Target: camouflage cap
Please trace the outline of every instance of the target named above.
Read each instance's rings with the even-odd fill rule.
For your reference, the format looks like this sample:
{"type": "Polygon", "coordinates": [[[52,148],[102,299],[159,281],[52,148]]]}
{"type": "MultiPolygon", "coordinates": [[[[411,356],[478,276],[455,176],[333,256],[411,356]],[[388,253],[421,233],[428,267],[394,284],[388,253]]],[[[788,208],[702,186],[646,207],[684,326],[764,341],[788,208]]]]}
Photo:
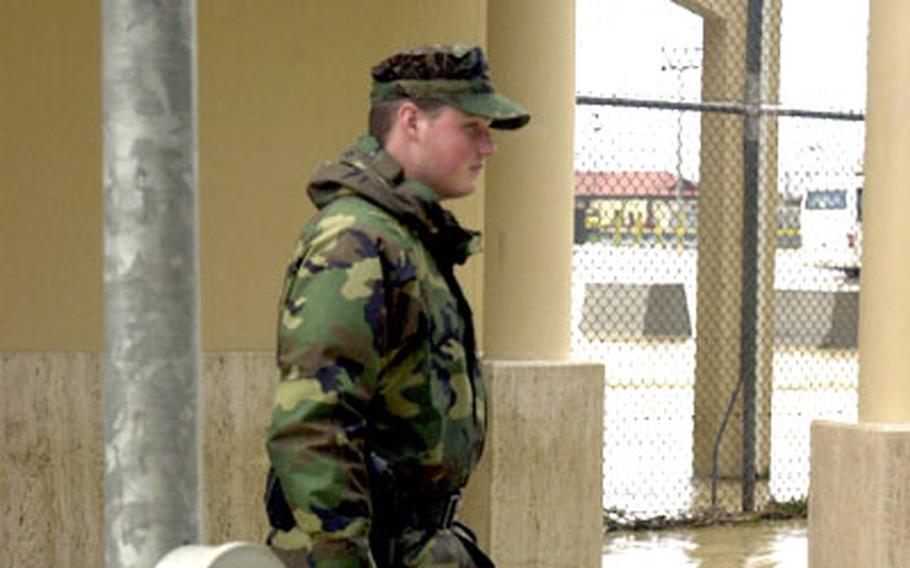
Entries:
{"type": "Polygon", "coordinates": [[[491,119],[491,127],[499,129],[516,129],[525,125],[530,119],[530,114],[524,107],[495,91],[484,53],[480,47],[455,45],[419,47],[395,53],[372,68],[373,84],[371,94],[371,103],[407,99],[434,99],[456,107],[467,113],[491,119]]]}

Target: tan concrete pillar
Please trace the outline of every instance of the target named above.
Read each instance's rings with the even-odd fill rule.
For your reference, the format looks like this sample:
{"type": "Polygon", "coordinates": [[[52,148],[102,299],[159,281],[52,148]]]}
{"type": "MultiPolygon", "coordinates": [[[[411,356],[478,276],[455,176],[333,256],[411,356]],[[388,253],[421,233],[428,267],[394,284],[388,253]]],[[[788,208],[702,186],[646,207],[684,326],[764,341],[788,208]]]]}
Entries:
{"type": "MultiPolygon", "coordinates": [[[[702,134],[699,189],[699,241],[694,446],[694,468],[696,476],[708,476],[712,470],[713,446],[730,398],[740,377],[740,336],[743,241],[743,116],[707,112],[702,115],[702,134]]],[[[776,120],[764,117],[761,128],[758,286],[756,374],[757,428],[756,466],[759,477],[767,477],[770,463],[770,410],[773,343],[773,283],[776,240],[777,169],[776,120]]],[[[743,103],[746,75],[747,3],[724,0],[675,0],[681,5],[702,15],[704,19],[703,101],[743,103]]],[[[765,0],[764,13],[761,100],[766,103],[777,103],[779,88],[780,0],[765,0]]],[[[740,477],[742,462],[742,408],[740,395],[719,449],[718,471],[722,477],[740,477]]]]}
{"type": "Polygon", "coordinates": [[[501,568],[576,566],[580,568],[600,567],[602,527],[603,366],[569,363],[572,230],[573,213],[574,43],[575,12],[573,0],[489,0],[488,5],[488,49],[495,85],[530,109],[532,122],[518,133],[498,133],[499,153],[490,163],[485,185],[485,231],[483,324],[482,341],[489,399],[489,427],[485,455],[467,490],[463,517],[474,527],[483,546],[501,568]]]}
{"type": "Polygon", "coordinates": [[[910,467],[910,348],[910,262],[906,253],[910,230],[906,212],[910,211],[910,195],[906,187],[910,171],[910,83],[910,38],[905,31],[910,21],[910,4],[903,0],[878,0],[870,3],[870,24],[867,98],[862,273],[859,332],[859,424],[814,423],[812,431],[811,481],[812,489],[809,510],[809,563],[812,568],[835,568],[853,566],[874,568],[904,565],[910,556],[910,502],[906,497],[910,467]]]}
{"type": "Polygon", "coordinates": [[[907,187],[910,176],[910,91],[910,39],[905,28],[910,22],[910,3],[898,0],[884,0],[871,3],[870,18],[869,81],[866,128],[865,182],[867,188],[863,197],[863,246],[859,333],[859,420],[871,422],[910,422],[910,270],[907,253],[910,240],[910,194],[907,187]]]}
{"type": "Polygon", "coordinates": [[[486,357],[501,358],[567,359],[570,351],[570,297],[573,206],[574,52],[574,2],[562,0],[497,0],[488,2],[488,48],[495,85],[530,109],[532,119],[528,126],[516,133],[500,133],[499,154],[491,160],[486,178],[483,349],[486,357]]]}

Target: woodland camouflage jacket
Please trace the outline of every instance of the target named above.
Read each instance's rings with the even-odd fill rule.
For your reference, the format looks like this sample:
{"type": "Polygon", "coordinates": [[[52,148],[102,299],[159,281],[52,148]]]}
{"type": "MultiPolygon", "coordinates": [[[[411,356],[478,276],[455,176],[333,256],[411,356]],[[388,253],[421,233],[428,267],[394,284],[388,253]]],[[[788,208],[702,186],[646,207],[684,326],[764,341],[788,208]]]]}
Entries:
{"type": "MultiPolygon", "coordinates": [[[[380,146],[376,139],[365,135],[340,160],[317,171],[307,191],[320,212],[304,228],[288,268],[279,308],[277,362],[281,373],[267,442],[271,461],[297,523],[293,529],[276,533],[272,546],[306,554],[308,564],[317,567],[349,568],[374,565],[369,549],[370,529],[384,521],[373,513],[367,454],[375,455],[388,464],[397,488],[418,495],[447,495],[461,488],[481,455],[485,431],[485,391],[476,360],[471,313],[452,274],[453,264],[461,264],[478,247],[479,235],[462,229],[426,185],[403,179],[401,168],[380,146]]],[[[404,566],[435,567],[471,566],[464,551],[449,529],[429,533],[404,535],[404,566]]]]}

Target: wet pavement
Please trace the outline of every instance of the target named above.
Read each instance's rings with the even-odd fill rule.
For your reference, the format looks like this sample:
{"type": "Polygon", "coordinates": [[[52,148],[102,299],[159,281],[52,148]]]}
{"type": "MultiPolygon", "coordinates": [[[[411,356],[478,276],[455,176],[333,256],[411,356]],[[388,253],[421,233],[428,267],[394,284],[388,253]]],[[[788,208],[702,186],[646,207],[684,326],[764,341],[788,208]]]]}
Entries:
{"type": "Polygon", "coordinates": [[[602,564],[603,568],[772,568],[803,568],[808,567],[807,524],[805,520],[791,521],[776,521],[687,529],[609,533],[606,537],[602,564]]]}

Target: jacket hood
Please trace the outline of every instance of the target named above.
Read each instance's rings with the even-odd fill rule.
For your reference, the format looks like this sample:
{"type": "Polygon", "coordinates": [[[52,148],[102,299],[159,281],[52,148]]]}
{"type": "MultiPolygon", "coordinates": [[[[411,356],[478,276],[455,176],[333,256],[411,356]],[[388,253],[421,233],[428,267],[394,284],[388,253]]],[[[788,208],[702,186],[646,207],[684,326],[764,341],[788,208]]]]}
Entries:
{"type": "Polygon", "coordinates": [[[337,163],[329,163],[319,168],[313,176],[307,189],[309,197],[318,209],[322,209],[335,200],[345,196],[356,195],[377,205],[418,233],[437,258],[455,264],[462,264],[468,257],[480,249],[480,233],[462,228],[452,213],[442,207],[434,191],[428,186],[418,181],[405,179],[401,165],[381,147],[379,140],[372,136],[366,135],[358,139],[354,145],[343,153],[337,163]]]}

